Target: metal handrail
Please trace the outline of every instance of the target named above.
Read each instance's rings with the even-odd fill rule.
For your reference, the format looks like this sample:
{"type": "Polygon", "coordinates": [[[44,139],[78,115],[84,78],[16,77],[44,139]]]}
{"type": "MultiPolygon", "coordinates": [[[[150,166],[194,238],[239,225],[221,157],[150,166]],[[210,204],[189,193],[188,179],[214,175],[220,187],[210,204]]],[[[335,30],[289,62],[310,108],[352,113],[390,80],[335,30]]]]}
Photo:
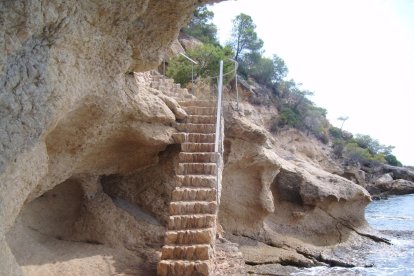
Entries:
{"type": "Polygon", "coordinates": [[[218,153],[219,134],[221,123],[221,117],[222,99],[222,95],[223,75],[223,62],[221,59],[220,64],[219,74],[218,85],[218,91],[217,102],[216,126],[215,145],[215,152],[218,153]]]}
{"type": "Polygon", "coordinates": [[[216,162],[216,201],[219,205],[219,183],[221,180],[219,173],[219,168],[221,167],[222,157],[222,148],[223,138],[221,134],[223,130],[222,127],[222,101],[223,79],[223,60],[221,60],[220,65],[218,81],[218,92],[217,99],[216,122],[215,144],[216,162]]]}
{"type": "Polygon", "coordinates": [[[192,70],[192,89],[191,87],[192,94],[194,91],[194,65],[198,65],[198,62],[197,62],[189,57],[185,54],[184,53],[180,53],[181,57],[182,56],[191,62],[192,70]]]}

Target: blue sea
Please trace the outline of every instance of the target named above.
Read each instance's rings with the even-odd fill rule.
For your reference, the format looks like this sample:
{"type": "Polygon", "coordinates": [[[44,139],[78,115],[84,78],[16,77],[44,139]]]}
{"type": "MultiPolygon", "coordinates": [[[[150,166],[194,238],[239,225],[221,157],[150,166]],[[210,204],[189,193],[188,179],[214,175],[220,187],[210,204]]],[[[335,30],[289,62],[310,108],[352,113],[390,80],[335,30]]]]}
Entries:
{"type": "Polygon", "coordinates": [[[366,209],[365,216],[371,227],[377,229],[391,240],[392,245],[387,247],[380,247],[379,251],[374,249],[367,253],[365,257],[366,262],[372,264],[372,267],[338,268],[340,267],[316,267],[305,269],[294,275],[368,275],[372,276],[383,275],[393,275],[397,276],[414,275],[414,193],[413,195],[395,196],[383,200],[373,201],[366,209]]]}

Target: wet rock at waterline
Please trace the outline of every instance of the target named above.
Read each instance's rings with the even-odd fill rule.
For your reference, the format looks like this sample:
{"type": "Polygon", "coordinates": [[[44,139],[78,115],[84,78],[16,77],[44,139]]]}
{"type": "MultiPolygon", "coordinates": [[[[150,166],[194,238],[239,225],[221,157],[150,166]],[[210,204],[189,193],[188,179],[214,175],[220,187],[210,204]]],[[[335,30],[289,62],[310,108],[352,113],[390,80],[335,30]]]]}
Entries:
{"type": "Polygon", "coordinates": [[[371,195],[378,197],[382,197],[390,195],[401,195],[410,194],[414,193],[414,182],[409,181],[401,179],[397,179],[397,180],[386,181],[367,185],[366,189],[370,192],[371,195]]]}

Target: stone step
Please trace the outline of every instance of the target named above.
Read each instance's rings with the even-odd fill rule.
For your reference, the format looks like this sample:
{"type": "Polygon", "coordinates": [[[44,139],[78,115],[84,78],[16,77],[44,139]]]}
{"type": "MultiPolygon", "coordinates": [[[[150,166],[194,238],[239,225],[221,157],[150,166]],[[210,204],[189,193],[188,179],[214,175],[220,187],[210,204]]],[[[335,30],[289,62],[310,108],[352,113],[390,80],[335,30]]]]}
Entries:
{"type": "Polygon", "coordinates": [[[216,122],[216,116],[210,115],[189,115],[185,120],[186,123],[201,124],[215,124],[216,122]]]}
{"type": "Polygon", "coordinates": [[[212,247],[207,244],[201,244],[199,245],[182,245],[178,246],[176,245],[172,246],[168,245],[163,246],[162,251],[161,259],[166,260],[166,259],[175,260],[209,260],[212,255],[212,247]]]}
{"type": "Polygon", "coordinates": [[[178,201],[176,202],[170,202],[169,209],[169,210],[170,215],[175,215],[196,214],[215,214],[217,210],[217,203],[214,201],[209,202],[203,201],[178,201]]]}
{"type": "Polygon", "coordinates": [[[179,101],[178,104],[180,104],[182,106],[188,106],[205,107],[216,107],[217,105],[217,104],[216,100],[192,100],[190,101],[179,101]]]}
{"type": "Polygon", "coordinates": [[[168,229],[171,230],[186,230],[202,228],[208,228],[215,227],[215,215],[209,214],[194,214],[190,215],[179,215],[169,216],[168,223],[168,229]]]}
{"type": "Polygon", "coordinates": [[[177,176],[177,183],[179,187],[188,187],[211,188],[215,188],[216,186],[216,176],[196,175],[185,175],[181,176],[177,176]]]}
{"type": "Polygon", "coordinates": [[[151,78],[152,83],[156,83],[163,79],[163,76],[156,75],[152,75],[151,78]]]}
{"type": "Polygon", "coordinates": [[[189,93],[187,88],[181,88],[176,91],[181,95],[184,95],[184,98],[190,98],[194,97],[193,95],[189,94],[189,93]]]}
{"type": "Polygon", "coordinates": [[[213,143],[184,143],[180,145],[183,152],[214,152],[215,148],[214,150],[215,144],[213,143]]]}
{"type": "Polygon", "coordinates": [[[164,84],[167,85],[172,86],[170,87],[174,86],[175,88],[176,84],[175,84],[173,79],[166,78],[164,79],[163,80],[164,84]]]}
{"type": "Polygon", "coordinates": [[[215,128],[215,124],[199,124],[181,123],[177,123],[176,126],[177,129],[182,132],[191,133],[197,133],[210,134],[214,134],[216,130],[215,128]]]}
{"type": "Polygon", "coordinates": [[[184,230],[174,231],[167,231],[165,235],[165,245],[185,245],[208,244],[212,244],[215,240],[215,233],[213,228],[207,228],[205,229],[184,230]]]}
{"type": "Polygon", "coordinates": [[[205,115],[216,116],[217,111],[216,107],[206,107],[188,106],[182,106],[182,107],[188,114],[193,115],[205,115]]]}
{"type": "Polygon", "coordinates": [[[210,261],[194,261],[172,260],[162,260],[158,263],[157,270],[157,276],[176,276],[180,275],[185,276],[206,276],[213,275],[213,267],[210,261]]]}
{"type": "Polygon", "coordinates": [[[179,155],[179,162],[186,163],[215,163],[217,159],[217,153],[213,152],[196,153],[188,152],[180,152],[179,155]]]}
{"type": "Polygon", "coordinates": [[[216,189],[206,188],[198,188],[180,187],[176,187],[172,192],[172,196],[171,201],[204,201],[208,202],[215,201],[216,199],[216,189]]]}
{"type": "Polygon", "coordinates": [[[187,142],[198,143],[214,143],[215,141],[215,134],[192,133],[191,133],[175,133],[172,135],[175,142],[176,143],[183,143],[187,142]]]}
{"type": "Polygon", "coordinates": [[[195,175],[199,174],[204,175],[216,175],[216,164],[214,163],[180,163],[179,166],[178,170],[178,174],[183,175],[195,175]]]}

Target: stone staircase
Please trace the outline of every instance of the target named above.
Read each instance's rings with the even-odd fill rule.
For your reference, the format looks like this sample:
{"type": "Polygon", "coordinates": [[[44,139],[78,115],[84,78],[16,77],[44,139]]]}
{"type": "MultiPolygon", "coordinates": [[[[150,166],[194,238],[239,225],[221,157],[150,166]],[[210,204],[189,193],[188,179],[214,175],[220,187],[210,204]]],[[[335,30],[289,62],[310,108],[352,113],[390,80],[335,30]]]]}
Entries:
{"type": "Polygon", "coordinates": [[[174,83],[174,79],[168,78],[162,75],[155,71],[151,71],[149,76],[150,82],[150,87],[158,90],[163,92],[165,94],[172,97],[178,99],[187,98],[191,98],[193,97],[190,93],[189,95],[188,89],[184,88],[182,88],[180,84],[174,83]]]}
{"type": "Polygon", "coordinates": [[[173,192],[169,209],[170,215],[165,236],[165,244],[162,250],[161,260],[158,264],[157,273],[160,276],[214,275],[214,251],[216,236],[217,202],[216,177],[219,154],[214,152],[216,113],[216,101],[205,101],[189,100],[178,102],[189,115],[183,122],[177,124],[177,129],[182,132],[175,134],[174,138],[177,143],[181,143],[181,151],[179,155],[179,166],[177,176],[177,185],[173,192]]]}

